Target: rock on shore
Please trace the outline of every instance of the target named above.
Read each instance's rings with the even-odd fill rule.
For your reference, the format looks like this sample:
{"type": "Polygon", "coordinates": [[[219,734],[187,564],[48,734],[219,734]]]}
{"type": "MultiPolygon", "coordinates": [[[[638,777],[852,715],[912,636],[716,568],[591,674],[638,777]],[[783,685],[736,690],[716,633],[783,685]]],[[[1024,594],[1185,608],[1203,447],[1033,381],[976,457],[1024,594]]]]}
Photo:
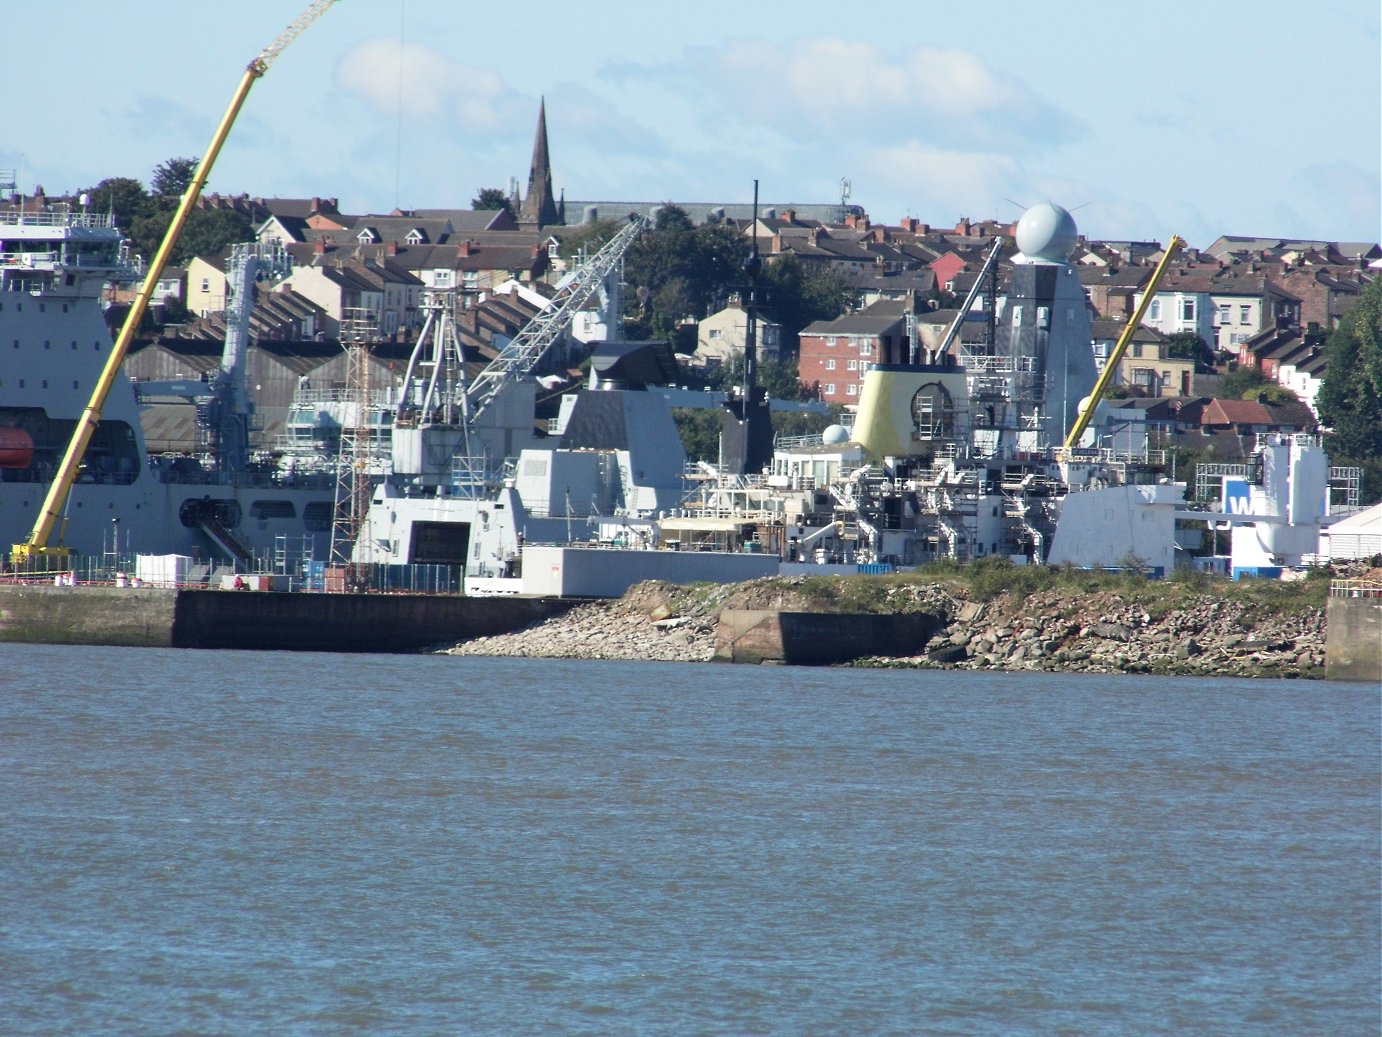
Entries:
{"type": "Polygon", "coordinates": [[[965,603],[929,644],[922,658],[866,660],[866,664],[886,666],[910,665],[973,669],[1030,670],[1103,673],[1143,673],[1243,677],[1324,677],[1326,636],[1325,608],[1312,606],[1291,611],[1263,612],[1240,602],[1208,596],[1188,606],[1158,616],[1107,591],[1079,601],[1058,592],[1046,591],[1016,601],[1007,594],[987,603],[965,603]]]}
{"type": "MultiPolygon", "coordinates": [[[[936,583],[889,587],[884,596],[890,609],[932,612],[947,622],[919,656],[866,658],[855,666],[1270,677],[1323,678],[1326,646],[1325,609],[1312,606],[1275,612],[1206,592],[1186,606],[1158,614],[1109,590],[1079,597],[1054,589],[1022,597],[1006,594],[978,603],[936,583]]],[[[686,588],[658,583],[639,584],[621,599],[579,605],[563,616],[508,634],[471,640],[448,650],[453,655],[708,662],[714,653],[717,616],[721,608],[777,608],[789,611],[822,611],[788,579],[766,579],[738,585],[686,588]]]]}

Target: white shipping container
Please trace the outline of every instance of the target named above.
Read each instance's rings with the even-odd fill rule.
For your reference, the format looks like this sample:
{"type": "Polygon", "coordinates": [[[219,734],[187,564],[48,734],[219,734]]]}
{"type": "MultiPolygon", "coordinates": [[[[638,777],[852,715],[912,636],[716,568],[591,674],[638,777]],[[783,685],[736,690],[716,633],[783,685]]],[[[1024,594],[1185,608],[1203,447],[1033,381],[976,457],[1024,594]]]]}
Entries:
{"type": "Polygon", "coordinates": [[[168,555],[138,555],[136,561],[136,576],[146,586],[171,587],[187,583],[194,559],[190,556],[172,554],[168,555]]]}

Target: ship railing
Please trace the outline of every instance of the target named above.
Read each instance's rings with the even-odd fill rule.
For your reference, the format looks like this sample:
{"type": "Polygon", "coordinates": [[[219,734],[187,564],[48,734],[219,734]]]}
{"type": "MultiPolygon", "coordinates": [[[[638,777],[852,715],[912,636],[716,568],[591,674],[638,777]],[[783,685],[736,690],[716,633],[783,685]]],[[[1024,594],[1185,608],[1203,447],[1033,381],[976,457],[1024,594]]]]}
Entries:
{"type": "Polygon", "coordinates": [[[1014,357],[1007,355],[981,355],[963,351],[960,358],[961,364],[967,372],[982,372],[999,374],[1012,373],[1016,368],[1014,357]]]}
{"type": "Polygon", "coordinates": [[[55,250],[36,251],[24,250],[0,252],[0,263],[10,266],[33,267],[56,264],[59,258],[59,252],[55,250]]]}
{"type": "MultiPolygon", "coordinates": [[[[295,392],[291,406],[295,408],[313,408],[335,403],[358,403],[358,393],[342,385],[334,385],[327,387],[316,387],[309,383],[298,387],[295,392]]],[[[371,390],[368,395],[367,403],[369,407],[388,409],[392,407],[394,402],[394,393],[392,388],[371,390]]]]}
{"type": "Polygon", "coordinates": [[[1382,598],[1382,582],[1368,579],[1346,579],[1331,581],[1329,592],[1331,597],[1344,598],[1382,598]]]}
{"type": "Polygon", "coordinates": [[[0,226],[74,227],[81,228],[113,228],[113,220],[111,214],[84,212],[74,212],[66,210],[41,210],[37,211],[15,210],[0,211],[0,226]]]}

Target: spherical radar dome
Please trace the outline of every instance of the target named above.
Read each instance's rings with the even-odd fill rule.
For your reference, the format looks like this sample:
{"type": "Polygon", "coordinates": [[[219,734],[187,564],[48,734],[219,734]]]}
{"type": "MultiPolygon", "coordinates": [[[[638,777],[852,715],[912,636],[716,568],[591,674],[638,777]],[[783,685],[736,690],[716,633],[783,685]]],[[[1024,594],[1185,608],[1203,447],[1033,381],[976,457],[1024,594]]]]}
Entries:
{"type": "Polygon", "coordinates": [[[825,429],[822,434],[822,441],[823,445],[839,445],[849,442],[849,431],[839,424],[832,424],[825,429]]]}
{"type": "Polygon", "coordinates": [[[1062,263],[1067,261],[1076,243],[1077,233],[1076,225],[1070,213],[1062,207],[1049,202],[1037,205],[1027,210],[1021,217],[1016,228],[1015,235],[1018,248],[1026,258],[1062,263]]]}

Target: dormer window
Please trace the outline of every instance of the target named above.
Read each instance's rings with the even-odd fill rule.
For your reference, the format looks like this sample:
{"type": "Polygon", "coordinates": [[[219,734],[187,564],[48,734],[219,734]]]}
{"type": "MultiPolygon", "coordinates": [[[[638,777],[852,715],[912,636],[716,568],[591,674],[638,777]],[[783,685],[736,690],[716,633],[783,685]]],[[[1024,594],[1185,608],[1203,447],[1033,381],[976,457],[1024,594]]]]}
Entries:
{"type": "Polygon", "coordinates": [[[357,241],[361,244],[371,244],[378,243],[380,239],[377,233],[371,228],[363,228],[357,236],[357,241]]]}
{"type": "Polygon", "coordinates": [[[407,233],[404,240],[406,244],[413,245],[418,245],[426,242],[426,235],[419,229],[415,228],[407,233]]]}

